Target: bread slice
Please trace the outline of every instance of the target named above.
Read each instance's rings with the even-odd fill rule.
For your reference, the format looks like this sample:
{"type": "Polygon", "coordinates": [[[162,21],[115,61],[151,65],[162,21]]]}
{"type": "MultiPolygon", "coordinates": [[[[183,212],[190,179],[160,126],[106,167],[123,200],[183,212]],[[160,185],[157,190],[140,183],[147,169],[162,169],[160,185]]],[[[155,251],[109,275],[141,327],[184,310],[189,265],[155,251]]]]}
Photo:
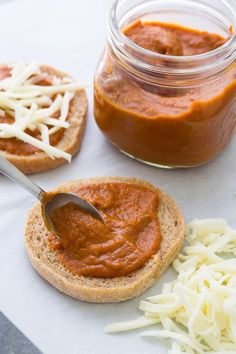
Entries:
{"type": "MultiPolygon", "coordinates": [[[[70,127],[66,129],[62,138],[56,146],[60,149],[72,155],[73,156],[79,151],[85,127],[88,104],[87,97],[85,91],[82,89],[77,91],[71,103],[71,110],[68,119],[69,124],[70,122],[70,127]]],[[[5,151],[0,150],[0,155],[6,158],[25,174],[31,174],[50,170],[55,168],[67,162],[64,158],[57,158],[53,159],[49,157],[46,153],[42,152],[37,152],[31,155],[22,155],[12,154],[5,151]]],[[[68,74],[64,73],[46,65],[42,65],[41,68],[43,72],[46,72],[52,75],[55,75],[60,78],[68,77],[68,74]]]]}
{"type": "Polygon", "coordinates": [[[25,231],[25,246],[33,266],[40,274],[44,278],[55,287],[62,292],[80,300],[97,303],[104,303],[124,301],[139,295],[152,286],[177,256],[184,239],[184,219],[180,211],[173,200],[162,191],[145,181],[134,178],[108,177],[102,177],[98,178],[86,179],[71,182],[56,189],[56,191],[70,191],[73,186],[80,184],[106,183],[109,182],[117,183],[121,182],[142,185],[159,194],[160,199],[159,206],[157,211],[162,235],[162,240],[160,250],[140,269],[127,276],[118,277],[110,279],[87,277],[74,275],[61,264],[56,255],[48,246],[48,239],[49,233],[46,228],[43,221],[40,205],[38,204],[30,211],[25,231]]]}

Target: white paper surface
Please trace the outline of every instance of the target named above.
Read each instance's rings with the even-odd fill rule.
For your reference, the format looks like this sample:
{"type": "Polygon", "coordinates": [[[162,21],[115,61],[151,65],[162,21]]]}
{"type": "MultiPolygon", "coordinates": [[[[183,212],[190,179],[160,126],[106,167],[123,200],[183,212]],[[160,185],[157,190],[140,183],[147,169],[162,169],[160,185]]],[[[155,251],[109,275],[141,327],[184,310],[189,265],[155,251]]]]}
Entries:
{"type": "MultiPolygon", "coordinates": [[[[18,0],[3,3],[0,9],[0,24],[1,42],[0,61],[4,62],[21,60],[26,61],[35,60],[52,65],[64,71],[68,71],[83,84],[90,85],[88,92],[90,100],[90,109],[86,133],[81,151],[71,165],[66,165],[53,171],[33,176],[35,181],[48,190],[68,180],[85,177],[108,175],[133,176],[145,179],[158,186],[174,197],[183,211],[187,221],[195,217],[225,217],[232,226],[236,227],[236,199],[233,193],[236,189],[236,142],[235,138],[219,157],[206,166],[194,169],[168,171],[145,166],[122,155],[106,141],[96,126],[92,114],[92,83],[94,71],[105,41],[107,12],[112,1],[108,0],[18,0]]],[[[156,340],[148,340],[139,337],[139,330],[130,334],[110,335],[103,334],[103,326],[109,323],[134,318],[139,314],[137,307],[140,299],[159,291],[163,282],[171,279],[173,273],[170,269],[155,286],[139,298],[124,303],[104,305],[88,304],[74,300],[56,290],[45,281],[32,269],[24,249],[23,239],[24,227],[28,211],[36,201],[28,193],[0,175],[0,309],[46,354],[116,354],[120,353],[153,354],[167,354],[167,347],[156,340]]]]}

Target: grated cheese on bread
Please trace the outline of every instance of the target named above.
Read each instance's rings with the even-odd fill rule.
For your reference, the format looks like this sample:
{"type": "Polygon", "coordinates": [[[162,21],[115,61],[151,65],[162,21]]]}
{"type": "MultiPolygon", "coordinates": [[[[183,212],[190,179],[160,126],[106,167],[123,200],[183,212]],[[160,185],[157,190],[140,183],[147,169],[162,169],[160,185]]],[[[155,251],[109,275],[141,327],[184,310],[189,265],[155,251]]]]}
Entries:
{"type": "Polygon", "coordinates": [[[60,128],[68,129],[70,124],[66,121],[68,116],[70,103],[77,91],[81,89],[80,85],[76,82],[72,82],[71,78],[60,78],[53,74],[50,86],[43,86],[39,83],[48,77],[47,73],[43,73],[39,64],[34,61],[28,64],[22,63],[13,64],[8,66],[10,68],[9,72],[10,76],[0,81],[0,109],[12,117],[16,120],[11,124],[4,123],[0,124],[0,138],[16,138],[32,145],[48,154],[52,159],[57,158],[63,158],[70,162],[71,160],[71,154],[67,153],[56,147],[50,146],[50,135],[56,133],[60,128]],[[42,141],[33,137],[25,131],[29,130],[34,130],[37,128],[40,132],[42,141]],[[55,118],[56,112],[59,112],[59,117],[55,118]]]}
{"type": "Polygon", "coordinates": [[[68,161],[79,151],[86,121],[87,108],[88,104],[85,90],[80,87],[73,79],[66,74],[51,67],[35,63],[25,64],[19,63],[12,65],[0,65],[0,102],[0,117],[11,117],[11,122],[4,120],[0,124],[0,139],[4,145],[4,139],[9,139],[14,138],[23,142],[34,146],[38,151],[26,155],[22,153],[8,151],[0,148],[0,155],[6,158],[10,161],[23,172],[28,174],[46,171],[59,166],[68,161]],[[62,129],[64,130],[63,135],[59,141],[52,146],[50,143],[51,136],[62,129]],[[12,77],[5,77],[4,69],[12,73],[12,77]],[[50,83],[51,86],[41,86],[42,80],[50,83]],[[37,137],[32,134],[37,129],[37,137]],[[23,69],[24,75],[20,73],[23,69]]]}

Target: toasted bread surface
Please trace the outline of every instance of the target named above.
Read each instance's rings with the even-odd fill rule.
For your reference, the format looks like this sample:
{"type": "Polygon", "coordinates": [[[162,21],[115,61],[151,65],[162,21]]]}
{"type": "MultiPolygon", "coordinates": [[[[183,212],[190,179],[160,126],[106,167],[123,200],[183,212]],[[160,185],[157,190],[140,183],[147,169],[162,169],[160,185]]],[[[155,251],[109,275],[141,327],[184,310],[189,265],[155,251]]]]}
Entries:
{"type": "Polygon", "coordinates": [[[181,212],[172,199],[162,191],[145,181],[134,178],[112,177],[100,177],[70,182],[56,189],[55,191],[69,192],[73,187],[79,184],[105,183],[109,182],[116,183],[129,183],[142,185],[159,194],[159,204],[157,212],[162,236],[161,246],[158,252],[140,269],[126,276],[107,279],[79,276],[73,274],[65,267],[60,262],[56,254],[48,245],[48,239],[49,233],[44,224],[39,203],[30,211],[25,231],[25,246],[30,259],[33,266],[39,274],[55,287],[59,290],[77,299],[89,302],[102,303],[124,301],[139,295],[152,286],[177,256],[184,239],[184,220],[181,212]]]}

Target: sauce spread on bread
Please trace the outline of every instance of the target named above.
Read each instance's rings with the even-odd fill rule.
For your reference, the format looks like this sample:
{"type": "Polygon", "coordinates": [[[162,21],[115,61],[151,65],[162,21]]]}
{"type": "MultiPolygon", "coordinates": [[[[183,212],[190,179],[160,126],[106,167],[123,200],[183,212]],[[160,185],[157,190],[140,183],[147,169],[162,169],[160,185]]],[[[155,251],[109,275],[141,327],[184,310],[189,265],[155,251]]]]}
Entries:
{"type": "Polygon", "coordinates": [[[100,212],[105,220],[105,224],[98,221],[82,210],[76,205],[72,203],[65,205],[54,210],[51,216],[57,233],[59,238],[52,234],[50,236],[49,243],[51,248],[56,252],[61,263],[75,275],[79,275],[103,278],[110,278],[128,275],[142,267],[159,249],[161,240],[161,234],[157,214],[159,199],[158,194],[147,187],[133,183],[116,182],[110,183],[109,182],[86,185],[81,185],[69,191],[77,194],[95,206],[100,212]]]}
{"type": "MultiPolygon", "coordinates": [[[[232,134],[236,119],[235,113],[236,107],[236,73],[235,64],[227,68],[217,79],[208,82],[204,82],[204,74],[198,86],[191,89],[164,88],[158,85],[154,86],[137,79],[126,73],[115,59],[108,53],[105,57],[95,81],[94,109],[96,121],[101,129],[116,146],[133,156],[145,161],[166,166],[195,166],[208,161],[212,158],[225,146],[232,134]]],[[[184,56],[193,56],[209,52],[223,45],[228,39],[216,34],[166,23],[136,21],[124,29],[124,34],[133,42],[139,46],[153,52],[165,55],[184,56]]]]}

